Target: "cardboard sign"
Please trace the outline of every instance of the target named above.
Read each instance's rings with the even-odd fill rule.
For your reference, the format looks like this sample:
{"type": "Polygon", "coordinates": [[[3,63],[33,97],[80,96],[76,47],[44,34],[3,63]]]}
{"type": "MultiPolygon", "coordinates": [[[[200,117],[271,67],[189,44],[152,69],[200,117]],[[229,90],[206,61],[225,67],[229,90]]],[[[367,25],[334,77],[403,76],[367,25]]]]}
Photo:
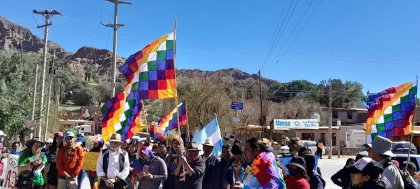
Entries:
{"type": "Polygon", "coordinates": [[[96,171],[96,167],[99,155],[99,152],[85,152],[84,155],[83,163],[83,167],[81,167],[85,170],[94,171],[96,171]]]}
{"type": "Polygon", "coordinates": [[[9,154],[7,160],[7,166],[5,163],[3,171],[5,171],[5,175],[2,187],[4,189],[15,189],[17,188],[16,183],[17,185],[18,173],[18,158],[19,156],[9,154]]]}

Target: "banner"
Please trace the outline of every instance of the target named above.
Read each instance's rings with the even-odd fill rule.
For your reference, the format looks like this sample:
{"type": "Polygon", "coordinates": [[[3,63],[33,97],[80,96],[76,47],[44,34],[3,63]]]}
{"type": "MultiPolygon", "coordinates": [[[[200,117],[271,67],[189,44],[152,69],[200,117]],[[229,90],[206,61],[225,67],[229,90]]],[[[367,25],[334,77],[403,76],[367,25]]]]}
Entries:
{"type": "Polygon", "coordinates": [[[17,188],[16,183],[17,185],[18,173],[18,158],[19,156],[9,154],[7,160],[2,162],[7,162],[7,166],[6,164],[2,164],[6,167],[8,168],[2,170],[5,171],[5,175],[2,186],[2,189],[15,189],[17,188]]]}
{"type": "Polygon", "coordinates": [[[96,171],[96,167],[99,155],[99,152],[85,152],[84,155],[83,163],[83,167],[81,167],[85,170],[94,171],[96,171]]]}
{"type": "Polygon", "coordinates": [[[317,119],[274,119],[274,129],[282,129],[286,128],[291,129],[319,129],[319,120],[317,119]]]}

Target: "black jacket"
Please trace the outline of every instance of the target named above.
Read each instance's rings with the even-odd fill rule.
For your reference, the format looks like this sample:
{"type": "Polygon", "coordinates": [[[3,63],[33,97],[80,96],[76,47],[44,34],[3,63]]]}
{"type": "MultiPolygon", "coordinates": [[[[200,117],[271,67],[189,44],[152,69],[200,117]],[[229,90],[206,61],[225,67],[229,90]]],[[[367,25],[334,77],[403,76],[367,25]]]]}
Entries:
{"type": "Polygon", "coordinates": [[[217,176],[224,173],[220,172],[219,174],[218,169],[218,165],[220,161],[214,156],[212,154],[205,162],[206,167],[202,185],[202,189],[220,189],[220,184],[216,178],[219,177],[217,176]]]}
{"type": "Polygon", "coordinates": [[[348,167],[344,167],[332,176],[331,179],[333,182],[335,184],[343,188],[344,189],[348,187],[351,182],[351,176],[348,170],[349,169],[348,167]]]}

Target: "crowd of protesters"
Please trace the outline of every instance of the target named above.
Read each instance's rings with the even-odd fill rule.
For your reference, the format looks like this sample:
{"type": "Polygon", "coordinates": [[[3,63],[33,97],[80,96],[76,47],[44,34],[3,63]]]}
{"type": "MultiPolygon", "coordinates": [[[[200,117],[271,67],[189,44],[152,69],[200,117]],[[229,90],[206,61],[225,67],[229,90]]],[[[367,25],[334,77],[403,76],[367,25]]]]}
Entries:
{"type": "MultiPolygon", "coordinates": [[[[214,145],[210,138],[202,143],[200,148],[198,143],[185,141],[179,136],[166,141],[152,141],[148,138],[143,140],[137,135],[123,142],[119,134],[113,133],[107,143],[99,135],[90,141],[92,148],[88,149],[86,145],[86,139],[82,136],[77,136],[72,132],[56,132],[52,141],[44,142],[35,137],[26,142],[26,149],[20,152],[18,144],[12,143],[10,154],[19,155],[17,188],[78,189],[87,187],[82,183],[87,179],[91,188],[168,189],[266,189],[320,189],[327,188],[326,183],[316,162],[322,156],[322,149],[317,149],[315,156],[296,136],[286,143],[290,149],[289,162],[283,165],[279,159],[278,143],[264,138],[260,139],[252,138],[245,141],[235,141],[223,146],[221,156],[212,153],[214,145]],[[95,170],[83,170],[84,152],[99,152],[95,170]]],[[[344,167],[331,177],[333,183],[345,189],[373,188],[384,189],[392,188],[401,189],[419,188],[419,181],[416,175],[416,165],[412,162],[405,162],[401,165],[389,158],[393,156],[391,149],[391,141],[378,135],[371,144],[367,145],[366,151],[360,152],[354,159],[349,158],[344,167]]],[[[317,148],[323,148],[322,141],[318,141],[317,148]]]]}

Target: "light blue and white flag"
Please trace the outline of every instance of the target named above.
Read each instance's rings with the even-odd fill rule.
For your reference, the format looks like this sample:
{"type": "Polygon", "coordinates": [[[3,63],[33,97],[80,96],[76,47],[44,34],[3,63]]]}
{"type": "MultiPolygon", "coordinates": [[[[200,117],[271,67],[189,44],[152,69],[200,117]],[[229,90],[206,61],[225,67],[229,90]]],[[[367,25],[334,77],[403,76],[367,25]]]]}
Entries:
{"type": "Polygon", "coordinates": [[[199,149],[202,149],[202,143],[204,143],[208,137],[209,138],[210,138],[214,145],[212,153],[214,156],[218,157],[221,155],[222,151],[223,143],[219,126],[217,118],[217,114],[215,114],[214,118],[202,129],[198,132],[198,134],[194,137],[192,141],[198,143],[199,145],[199,149]]]}

